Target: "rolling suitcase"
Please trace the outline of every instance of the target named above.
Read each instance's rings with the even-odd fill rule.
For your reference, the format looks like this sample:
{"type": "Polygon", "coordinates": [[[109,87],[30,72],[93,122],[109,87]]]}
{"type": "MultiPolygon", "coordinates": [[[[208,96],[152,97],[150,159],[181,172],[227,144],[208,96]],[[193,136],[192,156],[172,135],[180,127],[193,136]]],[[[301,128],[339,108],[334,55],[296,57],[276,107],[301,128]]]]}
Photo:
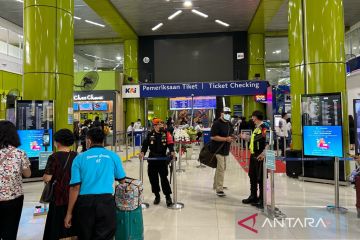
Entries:
{"type": "Polygon", "coordinates": [[[124,183],[120,183],[115,190],[115,200],[117,209],[116,212],[116,224],[117,226],[115,236],[115,240],[144,240],[144,232],[142,210],[142,193],[143,191],[142,182],[136,179],[126,178],[124,183]]]}
{"type": "Polygon", "coordinates": [[[142,208],[141,206],[136,209],[131,211],[127,211],[117,210],[116,215],[117,227],[116,229],[115,240],[143,240],[144,238],[143,218],[142,215],[142,208]]]}

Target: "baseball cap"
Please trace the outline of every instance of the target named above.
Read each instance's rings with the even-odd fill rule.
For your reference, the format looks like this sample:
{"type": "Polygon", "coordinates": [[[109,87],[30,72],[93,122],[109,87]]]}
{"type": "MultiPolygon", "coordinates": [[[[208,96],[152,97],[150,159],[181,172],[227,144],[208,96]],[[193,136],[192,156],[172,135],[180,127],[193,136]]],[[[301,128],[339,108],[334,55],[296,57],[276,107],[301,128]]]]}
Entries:
{"type": "Polygon", "coordinates": [[[231,109],[228,107],[224,107],[223,109],[223,113],[231,113],[231,109]]]}

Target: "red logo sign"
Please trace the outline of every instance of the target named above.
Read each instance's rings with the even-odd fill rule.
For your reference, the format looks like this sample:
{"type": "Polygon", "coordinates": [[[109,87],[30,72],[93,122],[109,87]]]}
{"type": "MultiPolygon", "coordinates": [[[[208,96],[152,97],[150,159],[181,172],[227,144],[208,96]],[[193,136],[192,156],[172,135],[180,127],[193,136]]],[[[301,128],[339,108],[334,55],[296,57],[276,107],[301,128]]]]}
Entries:
{"type": "Polygon", "coordinates": [[[238,225],[244,228],[257,234],[258,232],[254,227],[256,223],[256,217],[258,216],[257,212],[256,214],[250,216],[246,218],[239,221],[238,220],[238,225]],[[244,224],[250,220],[252,220],[252,225],[251,227],[247,225],[244,224]]]}

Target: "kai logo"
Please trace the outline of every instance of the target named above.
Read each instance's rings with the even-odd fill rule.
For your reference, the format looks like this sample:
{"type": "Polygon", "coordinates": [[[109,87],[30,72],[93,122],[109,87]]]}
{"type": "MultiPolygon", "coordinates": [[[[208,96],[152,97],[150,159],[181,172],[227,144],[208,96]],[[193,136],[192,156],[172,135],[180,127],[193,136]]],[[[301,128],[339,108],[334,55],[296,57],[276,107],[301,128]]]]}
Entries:
{"type": "Polygon", "coordinates": [[[137,93],[137,89],[138,88],[130,87],[125,89],[125,93],[130,94],[136,94],[137,93]]]}

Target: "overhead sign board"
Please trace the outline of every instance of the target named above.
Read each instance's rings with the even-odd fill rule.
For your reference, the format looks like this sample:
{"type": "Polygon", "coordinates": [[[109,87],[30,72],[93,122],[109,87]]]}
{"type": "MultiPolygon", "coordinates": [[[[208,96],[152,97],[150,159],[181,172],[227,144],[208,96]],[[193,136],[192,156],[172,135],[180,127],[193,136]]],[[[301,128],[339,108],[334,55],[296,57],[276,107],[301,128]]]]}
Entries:
{"type": "Polygon", "coordinates": [[[267,94],[268,81],[234,81],[232,82],[214,82],[192,83],[176,83],[172,84],[168,83],[160,84],[151,84],[129,85],[124,85],[122,90],[123,92],[123,98],[137,98],[166,97],[170,98],[175,97],[203,96],[243,96],[252,95],[267,94]]]}
{"type": "Polygon", "coordinates": [[[138,85],[123,85],[122,90],[122,97],[125,98],[140,98],[140,86],[138,85]]]}

